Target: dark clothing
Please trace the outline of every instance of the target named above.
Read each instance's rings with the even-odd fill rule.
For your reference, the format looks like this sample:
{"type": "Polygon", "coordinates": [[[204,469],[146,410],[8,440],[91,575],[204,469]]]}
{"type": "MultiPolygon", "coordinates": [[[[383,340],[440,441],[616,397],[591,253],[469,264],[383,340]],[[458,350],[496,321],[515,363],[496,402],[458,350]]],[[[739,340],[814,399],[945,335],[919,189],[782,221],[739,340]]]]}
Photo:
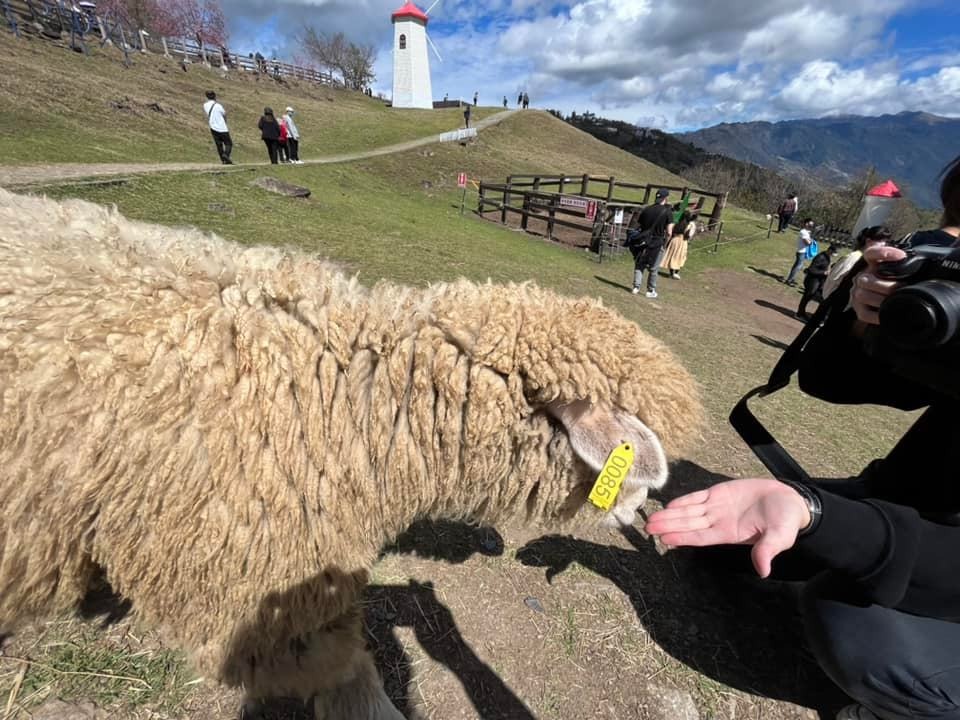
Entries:
{"type": "Polygon", "coordinates": [[[818,254],[807,268],[804,283],[804,292],[796,314],[801,317],[806,317],[806,308],[811,299],[819,302],[822,298],[821,292],[829,270],[832,255],[825,251],[818,254]]]}
{"type": "Polygon", "coordinates": [[[271,164],[278,164],[279,146],[279,141],[277,140],[264,138],[263,141],[267,149],[269,159],[271,164]]]}
{"type": "Polygon", "coordinates": [[[299,140],[292,137],[288,137],[287,141],[287,145],[289,156],[290,161],[299,161],[299,140]]]}
{"type": "Polygon", "coordinates": [[[259,119],[258,126],[261,131],[261,136],[267,149],[271,164],[278,164],[280,129],[279,124],[274,116],[264,115],[259,119]]]}
{"type": "Polygon", "coordinates": [[[470,123],[471,113],[470,106],[467,106],[463,113],[464,118],[465,122],[465,127],[468,128],[470,127],[470,123]]]}
{"type": "Polygon", "coordinates": [[[636,229],[628,232],[627,241],[635,262],[634,288],[640,288],[643,272],[648,270],[647,287],[649,292],[655,292],[660,259],[662,256],[663,248],[668,239],[667,230],[673,218],[673,209],[667,204],[654,204],[645,208],[638,218],[636,229]]]}
{"type": "Polygon", "coordinates": [[[211,129],[211,133],[219,156],[223,164],[232,164],[230,157],[233,145],[229,132],[219,132],[211,129]]]}
{"type": "Polygon", "coordinates": [[[288,146],[288,140],[284,141],[278,141],[278,150],[279,160],[282,162],[289,162],[290,158],[288,146]]]}
{"type": "Polygon", "coordinates": [[[263,140],[272,140],[279,141],[281,132],[278,121],[273,116],[263,115],[258,123],[258,127],[261,131],[261,136],[263,140]]]}
{"type": "Polygon", "coordinates": [[[801,598],[803,624],[809,647],[824,672],[850,696],[889,720],[906,720],[910,718],[960,718],[960,665],[957,661],[957,649],[960,645],[960,625],[906,613],[876,605],[863,606],[852,604],[843,596],[841,579],[828,572],[805,585],[801,598]]]}
{"type": "Polygon", "coordinates": [[[782,212],[778,214],[778,228],[777,232],[781,233],[788,229],[790,223],[795,213],[788,213],[782,212]]]}

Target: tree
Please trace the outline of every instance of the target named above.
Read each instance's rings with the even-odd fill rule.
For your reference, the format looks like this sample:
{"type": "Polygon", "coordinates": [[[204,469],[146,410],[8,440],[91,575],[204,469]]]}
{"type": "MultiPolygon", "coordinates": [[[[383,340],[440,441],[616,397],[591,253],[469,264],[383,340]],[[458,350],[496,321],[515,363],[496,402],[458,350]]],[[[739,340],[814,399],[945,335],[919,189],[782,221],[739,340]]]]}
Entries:
{"type": "Polygon", "coordinates": [[[224,45],[228,37],[225,18],[220,0],[154,0],[155,11],[152,29],[158,34],[169,37],[187,37],[198,40],[206,44],[224,45]]]}
{"type": "Polygon", "coordinates": [[[103,16],[120,20],[123,24],[136,29],[144,28],[155,35],[169,37],[188,37],[192,39],[200,39],[203,43],[219,45],[226,43],[227,37],[226,22],[220,0],[98,0],[98,12],[103,16]]]}
{"type": "Polygon", "coordinates": [[[320,33],[308,25],[301,40],[304,52],[321,66],[340,74],[345,86],[359,91],[372,83],[375,78],[373,67],[376,56],[376,49],[371,45],[357,45],[349,41],[342,32],[330,35],[320,33]]]}

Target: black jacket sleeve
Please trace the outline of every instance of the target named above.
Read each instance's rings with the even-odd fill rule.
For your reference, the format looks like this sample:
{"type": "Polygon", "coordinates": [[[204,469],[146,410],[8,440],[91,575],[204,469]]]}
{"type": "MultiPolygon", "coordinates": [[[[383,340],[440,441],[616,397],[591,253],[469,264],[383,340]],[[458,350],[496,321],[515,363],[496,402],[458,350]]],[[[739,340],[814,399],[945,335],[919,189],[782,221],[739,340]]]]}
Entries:
{"type": "Polygon", "coordinates": [[[820,560],[825,567],[840,571],[847,576],[862,593],[864,601],[920,615],[954,621],[960,620],[960,527],[938,524],[924,519],[912,508],[875,500],[857,501],[844,498],[821,490],[823,516],[819,527],[814,533],[798,541],[797,548],[805,554],[820,560]]]}

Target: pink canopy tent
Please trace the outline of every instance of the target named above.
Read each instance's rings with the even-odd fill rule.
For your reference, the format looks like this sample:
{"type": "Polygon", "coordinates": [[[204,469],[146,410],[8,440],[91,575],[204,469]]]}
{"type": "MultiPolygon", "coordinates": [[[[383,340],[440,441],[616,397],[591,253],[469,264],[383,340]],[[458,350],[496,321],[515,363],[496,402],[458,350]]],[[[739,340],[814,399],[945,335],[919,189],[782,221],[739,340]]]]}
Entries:
{"type": "Polygon", "coordinates": [[[894,181],[888,180],[870,189],[865,195],[861,211],[852,231],[852,238],[856,238],[864,228],[884,224],[891,214],[897,200],[903,196],[894,181]]]}

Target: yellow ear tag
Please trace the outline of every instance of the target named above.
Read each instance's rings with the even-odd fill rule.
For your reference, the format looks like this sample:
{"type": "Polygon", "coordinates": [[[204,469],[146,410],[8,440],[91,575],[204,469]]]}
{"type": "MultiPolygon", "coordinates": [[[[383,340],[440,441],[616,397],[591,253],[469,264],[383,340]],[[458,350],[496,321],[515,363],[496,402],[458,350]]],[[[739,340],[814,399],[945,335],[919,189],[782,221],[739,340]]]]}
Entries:
{"type": "Polygon", "coordinates": [[[630,443],[623,443],[612,451],[602,469],[588,497],[589,501],[601,510],[608,511],[613,505],[624,481],[634,461],[634,451],[630,443]]]}

